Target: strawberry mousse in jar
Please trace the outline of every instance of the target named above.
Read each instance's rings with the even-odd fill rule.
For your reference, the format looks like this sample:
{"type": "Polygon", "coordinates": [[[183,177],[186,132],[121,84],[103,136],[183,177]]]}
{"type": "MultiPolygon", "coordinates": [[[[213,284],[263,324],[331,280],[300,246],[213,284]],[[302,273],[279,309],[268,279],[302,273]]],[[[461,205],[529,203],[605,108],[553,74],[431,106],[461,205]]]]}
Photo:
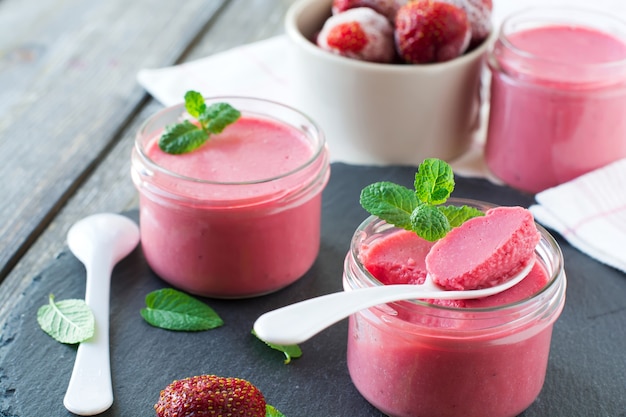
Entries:
{"type": "Polygon", "coordinates": [[[193,91],[196,95],[190,99],[192,109],[182,104],[164,109],[147,120],[138,133],[132,155],[132,177],[140,197],[140,224],[143,252],[150,267],[161,278],[177,288],[197,295],[220,298],[240,298],[257,296],[276,291],[296,281],[310,269],[319,253],[322,192],[329,178],[329,161],[323,133],[313,120],[293,108],[261,99],[238,97],[203,98],[193,91]],[[221,132],[206,134],[202,132],[221,124],[220,120],[203,125],[192,117],[209,120],[212,109],[226,104],[239,113],[238,119],[232,118],[221,132]],[[175,132],[192,130],[194,135],[203,135],[204,142],[190,151],[180,147],[180,137],[167,141],[168,133],[175,132]]]}
{"type": "MultiPolygon", "coordinates": [[[[521,282],[499,294],[479,299],[442,301],[432,300],[410,300],[385,304],[364,310],[349,317],[347,361],[351,379],[364,398],[386,415],[394,417],[515,417],[530,406],[540,393],[545,379],[553,326],[564,306],[566,281],[561,250],[546,229],[536,226],[539,233],[531,271],[521,282]]],[[[357,228],[345,261],[343,283],[345,290],[392,284],[420,283],[426,276],[426,258],[435,243],[422,239],[413,232],[393,226],[375,216],[370,216],[357,228]]],[[[468,239],[466,251],[459,251],[459,256],[450,256],[449,265],[464,261],[460,258],[475,255],[476,239],[468,239]]],[[[463,204],[484,211],[493,206],[472,200],[449,199],[452,204],[463,204]]]]}
{"type": "Polygon", "coordinates": [[[560,184],[626,156],[626,22],[598,12],[563,7],[556,9],[534,8],[511,15],[502,24],[498,38],[489,52],[488,61],[492,76],[491,87],[491,104],[485,152],[486,161],[491,172],[512,187],[531,193],[535,193],[560,184]]]}

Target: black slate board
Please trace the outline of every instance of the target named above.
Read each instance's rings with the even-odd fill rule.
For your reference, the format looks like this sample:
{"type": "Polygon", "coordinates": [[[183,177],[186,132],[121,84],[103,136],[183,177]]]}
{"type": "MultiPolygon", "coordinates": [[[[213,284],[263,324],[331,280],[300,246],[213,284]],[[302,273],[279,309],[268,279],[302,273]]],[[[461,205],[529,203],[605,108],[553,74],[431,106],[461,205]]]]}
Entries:
{"type": "MultiPolygon", "coordinates": [[[[161,389],[175,379],[206,373],[249,379],[262,390],[268,401],[290,417],[378,417],[382,415],[365,401],[351,384],[345,363],[347,325],[345,320],[301,345],[304,355],[288,365],[283,364],[283,354],[268,348],[249,333],[253,322],[263,312],[303,299],[341,289],[342,264],[354,229],[367,215],[358,205],[359,189],[373,181],[388,180],[412,186],[415,167],[361,167],[334,163],[330,182],[324,193],[322,242],[319,257],[312,269],[298,282],[279,292],[259,298],[238,301],[205,299],[225,320],[225,326],[208,332],[194,333],[170,332],[148,326],[139,315],[147,292],[168,286],[149,270],[139,248],[115,267],[111,292],[111,355],[115,402],[102,416],[138,417],[155,415],[153,408],[161,389]]],[[[601,264],[579,252],[559,238],[564,254],[568,279],[567,302],[561,317],[556,323],[545,386],[539,398],[522,417],[626,416],[626,278],[624,274],[601,264]]],[[[36,311],[52,291],[58,300],[84,297],[84,268],[70,253],[66,251],[58,255],[33,281],[25,293],[24,301],[2,330],[0,342],[0,416],[21,417],[72,416],[63,407],[62,402],[75,357],[75,347],[59,344],[40,330],[36,321],[36,311]]],[[[534,198],[506,187],[500,187],[479,179],[457,178],[457,187],[453,195],[488,201],[498,204],[529,206],[534,198]]],[[[137,221],[137,211],[126,213],[137,221]]]]}

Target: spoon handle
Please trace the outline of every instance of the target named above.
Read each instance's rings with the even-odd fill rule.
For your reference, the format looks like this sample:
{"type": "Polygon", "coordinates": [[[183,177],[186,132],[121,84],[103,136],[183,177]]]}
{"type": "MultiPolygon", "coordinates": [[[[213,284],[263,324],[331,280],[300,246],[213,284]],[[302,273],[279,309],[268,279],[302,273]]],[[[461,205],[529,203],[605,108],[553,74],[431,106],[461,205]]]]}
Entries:
{"type": "Polygon", "coordinates": [[[108,259],[94,259],[93,263],[86,265],[87,273],[85,300],[94,314],[96,327],[94,336],[89,340],[79,345],[73,369],[64,400],[64,406],[72,413],[83,416],[89,416],[99,414],[110,408],[113,402],[113,396],[110,367],[109,342],[109,304],[110,282],[112,267],[108,259]]]}
{"type": "Polygon", "coordinates": [[[282,345],[291,345],[300,343],[305,341],[331,325],[363,309],[377,305],[402,299],[419,298],[431,298],[432,292],[416,290],[417,286],[409,285],[388,285],[383,287],[375,287],[361,288],[349,291],[333,293],[313,298],[268,312],[260,316],[254,324],[254,330],[258,337],[267,342],[282,345]]]}
{"type": "Polygon", "coordinates": [[[302,343],[329,326],[361,310],[378,305],[396,301],[414,299],[435,299],[448,300],[479,298],[496,294],[505,290],[520,282],[532,269],[534,262],[529,262],[522,270],[505,282],[493,287],[474,290],[446,291],[436,287],[428,275],[425,283],[420,285],[413,285],[401,284],[362,288],[334,293],[310,299],[271,311],[260,316],[254,324],[254,330],[258,337],[267,342],[282,345],[290,345],[302,343]]]}

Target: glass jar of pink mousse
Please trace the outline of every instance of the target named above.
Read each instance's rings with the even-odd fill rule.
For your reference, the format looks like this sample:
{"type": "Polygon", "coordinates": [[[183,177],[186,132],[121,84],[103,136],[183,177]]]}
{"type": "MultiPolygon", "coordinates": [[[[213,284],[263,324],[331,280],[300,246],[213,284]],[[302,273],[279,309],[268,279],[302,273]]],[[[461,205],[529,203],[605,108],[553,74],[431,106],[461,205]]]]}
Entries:
{"type": "MultiPolygon", "coordinates": [[[[519,284],[500,294],[482,299],[445,302],[410,300],[380,305],[352,315],[349,320],[347,362],[351,379],[364,398],[385,414],[392,417],[514,417],[527,408],[537,398],[545,379],[553,325],[564,307],[566,282],[561,249],[546,230],[538,226],[541,237],[535,252],[537,261],[530,274],[519,284]]],[[[406,233],[371,215],[358,227],[352,239],[350,249],[345,259],[343,283],[345,290],[384,285],[369,272],[362,260],[366,251],[397,233],[406,233]]],[[[489,206],[470,200],[456,200],[455,204],[466,204],[486,210],[489,206]]],[[[413,258],[409,263],[424,261],[413,258]]]]}
{"type": "Polygon", "coordinates": [[[514,14],[504,20],[497,39],[488,55],[488,64],[492,73],[490,107],[485,154],[487,164],[492,173],[511,186],[530,193],[535,193],[560,184],[626,156],[626,22],[600,12],[565,7],[559,8],[542,8],[538,7],[514,14]]]}
{"type": "Polygon", "coordinates": [[[164,109],[147,120],[138,132],[132,154],[132,177],[140,198],[140,224],[143,252],[150,267],[161,278],[179,289],[202,296],[221,298],[240,298],[257,296],[276,291],[298,280],[310,269],[319,253],[322,192],[328,180],[330,169],[324,134],[314,121],[295,109],[273,102],[260,99],[237,97],[205,98],[207,106],[219,102],[226,102],[241,112],[241,118],[218,134],[211,135],[208,141],[198,149],[182,155],[171,155],[159,150],[158,141],[165,126],[179,122],[187,115],[183,104],[164,109]]]}

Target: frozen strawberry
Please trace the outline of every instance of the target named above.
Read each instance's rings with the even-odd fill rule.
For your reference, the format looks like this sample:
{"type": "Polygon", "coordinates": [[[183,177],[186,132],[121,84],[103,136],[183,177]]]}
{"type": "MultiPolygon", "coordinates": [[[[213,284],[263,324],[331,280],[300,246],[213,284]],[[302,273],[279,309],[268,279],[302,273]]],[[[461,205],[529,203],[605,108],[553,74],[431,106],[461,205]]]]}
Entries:
{"type": "Polygon", "coordinates": [[[408,2],[408,0],[333,0],[332,9],[332,13],[335,14],[343,12],[349,9],[361,7],[368,7],[387,17],[392,23],[395,19],[396,13],[400,7],[408,2]]]}
{"type": "Polygon", "coordinates": [[[418,0],[407,3],[398,10],[395,23],[395,41],[397,49],[404,62],[417,64],[448,61],[461,55],[468,48],[471,36],[471,30],[466,12],[457,6],[437,0],[418,0]]]}
{"type": "Polygon", "coordinates": [[[229,378],[212,375],[202,375],[174,381],[161,391],[159,400],[154,407],[158,417],[228,416],[247,417],[266,417],[266,402],[260,390],[246,380],[235,378],[229,378]]]}
{"type": "Polygon", "coordinates": [[[487,38],[492,29],[492,11],[493,7],[492,0],[438,0],[456,5],[458,7],[462,8],[467,14],[470,25],[472,35],[471,38],[470,46],[478,45],[485,39],[487,38]]]}
{"type": "Polygon", "coordinates": [[[317,38],[318,46],[332,53],[350,58],[373,62],[388,63],[393,61],[395,57],[395,51],[392,25],[384,16],[369,8],[361,7],[347,10],[341,13],[334,15],[327,19],[317,38]]]}

